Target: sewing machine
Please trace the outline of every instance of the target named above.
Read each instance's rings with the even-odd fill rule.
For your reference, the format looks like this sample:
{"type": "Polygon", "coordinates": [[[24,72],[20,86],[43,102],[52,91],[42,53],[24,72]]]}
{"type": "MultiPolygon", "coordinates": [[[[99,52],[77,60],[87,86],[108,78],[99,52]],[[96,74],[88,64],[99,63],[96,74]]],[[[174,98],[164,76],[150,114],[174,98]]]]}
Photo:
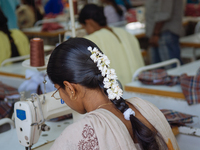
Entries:
{"type": "Polygon", "coordinates": [[[14,107],[15,117],[15,122],[17,133],[18,139],[20,144],[26,147],[26,149],[31,149],[31,146],[37,142],[40,136],[41,132],[42,131],[46,131],[50,130],[50,127],[45,124],[45,121],[56,117],[72,113],[73,117],[73,122],[79,119],[84,115],[81,115],[74,111],[69,107],[65,104],[63,100],[56,100],[52,97],[50,96],[54,93],[52,92],[49,93],[41,95],[33,94],[32,93],[31,98],[26,99],[22,93],[21,97],[21,101],[15,103],[14,107]]]}

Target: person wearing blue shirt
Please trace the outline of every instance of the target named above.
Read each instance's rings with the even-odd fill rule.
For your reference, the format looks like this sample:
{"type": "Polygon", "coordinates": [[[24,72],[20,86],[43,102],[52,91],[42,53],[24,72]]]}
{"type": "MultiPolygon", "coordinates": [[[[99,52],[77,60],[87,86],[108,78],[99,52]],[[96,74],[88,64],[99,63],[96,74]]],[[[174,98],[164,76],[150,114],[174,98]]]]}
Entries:
{"type": "Polygon", "coordinates": [[[19,0],[0,0],[0,7],[2,11],[8,20],[7,24],[9,29],[18,29],[17,20],[16,14],[15,11],[16,9],[20,4],[19,0]]]}
{"type": "Polygon", "coordinates": [[[62,13],[63,9],[63,5],[61,0],[49,0],[46,4],[44,8],[45,9],[45,13],[47,14],[51,13],[56,14],[62,13]]]}

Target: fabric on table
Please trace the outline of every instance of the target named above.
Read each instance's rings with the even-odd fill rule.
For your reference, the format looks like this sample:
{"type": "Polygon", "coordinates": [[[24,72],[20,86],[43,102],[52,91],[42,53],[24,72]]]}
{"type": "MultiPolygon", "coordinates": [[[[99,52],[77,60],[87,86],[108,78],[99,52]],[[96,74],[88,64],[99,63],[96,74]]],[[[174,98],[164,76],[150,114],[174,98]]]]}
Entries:
{"type": "Polygon", "coordinates": [[[178,84],[179,84],[179,76],[172,76],[168,75],[166,71],[163,69],[157,69],[155,70],[144,71],[142,72],[138,75],[138,80],[140,80],[143,84],[154,85],[165,85],[172,86],[178,84]]]}
{"type": "Polygon", "coordinates": [[[0,101],[0,119],[7,117],[11,117],[9,116],[13,110],[13,104],[7,103],[9,102],[0,101]]]}
{"type": "Polygon", "coordinates": [[[0,84],[0,100],[2,100],[7,96],[16,95],[14,94],[19,94],[17,89],[15,88],[2,83],[1,81],[0,84]]]}
{"type": "Polygon", "coordinates": [[[52,13],[45,15],[44,20],[44,21],[47,20],[47,22],[44,22],[42,25],[42,29],[40,30],[46,32],[49,31],[54,31],[60,29],[64,29],[63,25],[62,27],[58,22],[48,22],[48,19],[57,19],[55,18],[59,16],[57,14],[53,14],[52,13]]]}
{"type": "Polygon", "coordinates": [[[161,109],[162,114],[163,113],[170,125],[179,124],[184,125],[186,123],[193,123],[193,117],[194,117],[196,116],[187,114],[172,110],[166,109],[161,109]]]}
{"type": "Polygon", "coordinates": [[[15,88],[2,83],[1,81],[0,83],[0,119],[3,118],[7,117],[11,117],[12,115],[14,103],[15,102],[19,100],[19,94],[17,89],[15,88]],[[6,101],[2,101],[5,99],[6,99],[6,101]]]}
{"type": "Polygon", "coordinates": [[[126,19],[128,23],[134,22],[138,21],[137,20],[136,10],[132,8],[128,10],[127,11],[127,12],[125,16],[126,19]]]}
{"type": "Polygon", "coordinates": [[[42,31],[54,31],[60,29],[64,29],[62,28],[64,27],[59,24],[55,22],[56,23],[44,23],[42,26],[42,31]]]}
{"type": "Polygon", "coordinates": [[[186,74],[182,74],[180,77],[180,84],[184,95],[189,105],[196,104],[200,103],[200,67],[197,72],[196,76],[189,76],[186,74]]]}

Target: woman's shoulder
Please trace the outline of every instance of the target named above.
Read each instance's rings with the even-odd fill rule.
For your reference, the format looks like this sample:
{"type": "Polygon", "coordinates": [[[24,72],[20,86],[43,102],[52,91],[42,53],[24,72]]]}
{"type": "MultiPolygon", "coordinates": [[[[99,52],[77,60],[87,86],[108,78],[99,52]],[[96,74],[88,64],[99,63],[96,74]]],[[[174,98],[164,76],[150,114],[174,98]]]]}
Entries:
{"type": "Polygon", "coordinates": [[[108,119],[106,118],[111,118],[115,119],[116,116],[107,110],[103,109],[100,109],[93,111],[89,113],[85,114],[85,116],[79,120],[70,125],[66,128],[65,129],[63,132],[65,135],[65,133],[68,134],[72,134],[78,136],[77,134],[81,132],[84,132],[85,128],[88,128],[92,130],[92,129],[96,128],[95,126],[99,124],[103,124],[104,120],[108,119]]]}
{"type": "Polygon", "coordinates": [[[149,116],[148,114],[151,113],[151,115],[156,115],[162,118],[166,118],[164,116],[157,106],[156,106],[152,103],[146,100],[144,100],[138,97],[133,97],[126,100],[127,101],[136,107],[136,109],[137,109],[143,114],[147,114],[147,116],[149,116]]]}
{"type": "MultiPolygon", "coordinates": [[[[65,129],[61,134],[56,140],[51,148],[51,150],[58,149],[74,149],[72,150],[78,149],[83,146],[84,146],[83,144],[87,142],[93,142],[93,148],[97,148],[99,147],[97,139],[97,130],[97,129],[100,130],[104,129],[98,126],[97,128],[98,121],[96,120],[101,120],[98,116],[100,113],[101,115],[101,110],[96,111],[98,112],[94,111],[85,115],[84,118],[81,119],[65,128],[65,129]]],[[[102,125],[102,120],[100,124],[102,125]]]]}
{"type": "Polygon", "coordinates": [[[153,107],[156,107],[157,108],[154,104],[146,100],[142,99],[138,97],[133,97],[125,100],[131,103],[131,104],[140,106],[141,105],[153,107]]]}

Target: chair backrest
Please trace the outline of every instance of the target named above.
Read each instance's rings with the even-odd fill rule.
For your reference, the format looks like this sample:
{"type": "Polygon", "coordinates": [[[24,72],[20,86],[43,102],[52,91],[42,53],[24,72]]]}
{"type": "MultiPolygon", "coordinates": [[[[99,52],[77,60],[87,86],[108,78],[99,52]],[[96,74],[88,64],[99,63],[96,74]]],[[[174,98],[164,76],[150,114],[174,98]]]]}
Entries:
{"type": "Polygon", "coordinates": [[[20,56],[9,58],[5,60],[1,63],[1,66],[3,66],[7,63],[12,62],[14,62],[27,59],[31,57],[30,56],[28,53],[28,55],[20,56]]]}
{"type": "Polygon", "coordinates": [[[178,59],[174,58],[172,59],[158,63],[150,65],[145,66],[140,68],[136,70],[134,74],[133,73],[132,81],[134,81],[139,74],[139,73],[143,71],[148,70],[154,69],[166,66],[172,64],[176,63],[177,64],[176,67],[179,67],[180,65],[180,61],[178,59]]]}

